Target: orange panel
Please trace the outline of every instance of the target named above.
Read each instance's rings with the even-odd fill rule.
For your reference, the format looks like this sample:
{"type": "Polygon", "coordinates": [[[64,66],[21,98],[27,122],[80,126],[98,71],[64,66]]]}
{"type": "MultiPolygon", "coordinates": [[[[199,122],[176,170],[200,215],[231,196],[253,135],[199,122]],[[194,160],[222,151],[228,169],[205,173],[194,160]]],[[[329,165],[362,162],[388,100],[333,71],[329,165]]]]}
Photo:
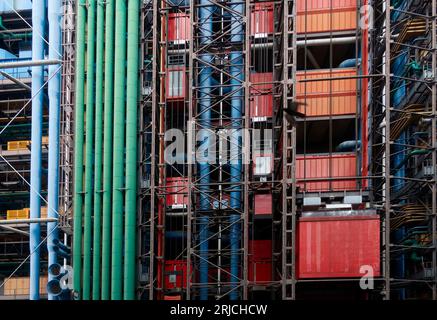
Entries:
{"type": "Polygon", "coordinates": [[[297,9],[298,13],[309,11],[314,11],[335,9],[342,9],[347,8],[352,9],[356,9],[358,4],[356,0],[297,0],[297,9]]]}
{"type": "MultiPolygon", "coordinates": [[[[356,114],[357,102],[357,79],[346,79],[344,80],[325,80],[309,82],[298,82],[296,92],[298,101],[306,102],[307,106],[301,107],[300,111],[304,113],[309,117],[314,116],[345,115],[356,114]]],[[[306,79],[319,79],[349,77],[357,75],[356,69],[352,68],[340,69],[332,71],[328,70],[324,71],[316,70],[317,71],[298,72],[297,77],[298,81],[306,79]]]]}
{"type": "Polygon", "coordinates": [[[355,190],[357,189],[357,183],[356,179],[344,179],[349,178],[356,177],[357,173],[357,163],[355,154],[339,154],[330,156],[324,155],[297,156],[296,170],[296,174],[298,185],[302,191],[308,191],[312,192],[319,191],[332,191],[355,190]],[[329,181],[324,179],[331,179],[337,179],[329,181]],[[311,181],[311,179],[319,180],[321,181],[311,181]],[[307,182],[301,181],[303,180],[307,180],[307,182]]]}
{"type": "Polygon", "coordinates": [[[352,9],[341,9],[333,11],[329,10],[320,12],[311,12],[298,13],[297,24],[297,33],[320,33],[333,31],[334,32],[342,31],[355,30],[357,26],[357,14],[356,7],[352,9]]]}

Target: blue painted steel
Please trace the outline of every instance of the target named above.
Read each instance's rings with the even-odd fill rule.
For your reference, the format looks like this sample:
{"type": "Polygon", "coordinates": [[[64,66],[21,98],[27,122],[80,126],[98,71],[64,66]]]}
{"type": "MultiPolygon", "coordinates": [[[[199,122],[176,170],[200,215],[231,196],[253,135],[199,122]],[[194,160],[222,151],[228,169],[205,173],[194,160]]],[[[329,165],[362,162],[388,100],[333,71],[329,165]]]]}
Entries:
{"type": "MultiPolygon", "coordinates": [[[[58,65],[51,65],[49,68],[49,78],[51,77],[48,84],[49,108],[49,134],[48,167],[48,218],[58,218],[58,213],[59,177],[60,125],[60,102],[61,80],[61,73],[58,65]]],[[[62,0],[49,0],[48,5],[49,39],[50,46],[48,48],[49,59],[62,59],[61,53],[62,49],[61,42],[61,12],[62,0]]],[[[54,241],[58,240],[57,222],[49,222],[47,226],[48,237],[47,241],[48,257],[48,265],[57,264],[57,254],[54,248],[55,246],[54,241]]],[[[48,299],[53,301],[55,297],[49,292],[48,299]]],[[[49,273],[49,281],[55,279],[49,273]]]]}
{"type": "MultiPolygon", "coordinates": [[[[41,203],[40,192],[41,192],[42,144],[43,101],[44,95],[42,89],[44,82],[44,66],[36,66],[32,68],[32,97],[34,97],[32,101],[32,121],[31,144],[31,180],[30,203],[30,218],[40,218],[41,203]]],[[[30,300],[39,300],[40,296],[39,292],[40,290],[39,282],[40,274],[40,253],[39,246],[41,238],[41,231],[40,224],[30,224],[30,250],[31,254],[30,261],[30,300]]],[[[34,0],[32,4],[32,17],[33,25],[32,48],[32,60],[44,60],[44,41],[41,35],[45,34],[45,24],[46,16],[45,12],[46,0],[34,0]]]]}
{"type": "MultiPolygon", "coordinates": [[[[199,221],[199,243],[200,259],[199,268],[200,272],[199,279],[201,284],[204,284],[204,287],[200,288],[200,300],[207,300],[208,296],[208,289],[206,285],[208,282],[208,272],[209,268],[208,263],[208,253],[209,245],[208,241],[209,225],[209,218],[204,214],[207,214],[210,208],[209,190],[210,188],[210,165],[208,161],[206,153],[204,159],[198,159],[200,191],[200,209],[205,216],[201,217],[199,221]]],[[[211,128],[211,110],[212,72],[212,68],[203,64],[202,68],[199,74],[199,102],[200,122],[202,127],[206,129],[211,128]]],[[[204,146],[206,145],[206,151],[207,153],[210,141],[207,133],[200,138],[200,144],[204,146]]],[[[212,63],[212,55],[201,55],[201,60],[208,64],[212,63]]]]}
{"type": "MultiPolygon", "coordinates": [[[[241,208],[241,191],[242,163],[242,132],[243,98],[242,83],[244,80],[244,61],[242,52],[230,52],[230,58],[231,62],[230,73],[233,78],[230,81],[232,93],[231,108],[232,128],[230,154],[230,172],[231,176],[230,180],[231,184],[230,201],[230,208],[238,210],[241,208]]],[[[230,229],[231,249],[231,289],[235,289],[238,285],[239,269],[239,258],[240,238],[239,215],[231,215],[229,219],[233,225],[230,229]]],[[[229,295],[231,300],[237,300],[239,297],[239,291],[233,290],[229,295]]]]}

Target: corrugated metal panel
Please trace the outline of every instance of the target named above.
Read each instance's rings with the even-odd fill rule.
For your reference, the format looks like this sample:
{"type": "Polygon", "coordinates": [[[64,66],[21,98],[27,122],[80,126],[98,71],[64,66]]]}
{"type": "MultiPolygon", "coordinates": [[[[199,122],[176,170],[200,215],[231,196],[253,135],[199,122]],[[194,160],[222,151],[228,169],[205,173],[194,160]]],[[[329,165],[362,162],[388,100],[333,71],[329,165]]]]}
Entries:
{"type": "Polygon", "coordinates": [[[335,9],[343,9],[347,8],[352,9],[357,7],[357,0],[297,0],[297,10],[299,14],[306,11],[310,12],[313,11],[335,9]]]}
{"type": "Polygon", "coordinates": [[[251,95],[250,108],[250,117],[253,118],[271,118],[273,115],[273,73],[251,73],[250,78],[252,85],[250,91],[251,95]]]}
{"type": "MultiPolygon", "coordinates": [[[[336,115],[345,115],[356,114],[357,106],[357,79],[345,79],[343,80],[329,80],[309,82],[298,82],[296,90],[297,99],[302,102],[306,102],[306,106],[300,107],[300,111],[310,117],[336,115]]],[[[297,72],[297,81],[307,79],[320,79],[357,76],[357,71],[353,68],[329,70],[321,70],[302,72],[297,72]]]]}
{"type": "Polygon", "coordinates": [[[380,222],[377,216],[363,217],[311,218],[301,219],[298,223],[298,252],[297,277],[301,279],[304,278],[336,278],[363,277],[359,269],[363,266],[372,266],[375,278],[380,275],[380,222]]]}
{"type": "Polygon", "coordinates": [[[272,213],[272,194],[255,194],[254,201],[254,214],[257,215],[271,215],[272,213]]]}
{"type": "Polygon", "coordinates": [[[357,163],[355,154],[337,154],[335,155],[317,155],[297,156],[296,167],[296,177],[301,191],[324,191],[357,190],[357,183],[356,179],[340,179],[343,178],[357,177],[357,163]],[[316,179],[328,179],[330,178],[340,178],[339,180],[306,182],[301,180],[316,179]]]}
{"type": "Polygon", "coordinates": [[[190,19],[188,14],[180,13],[170,13],[168,20],[168,40],[175,43],[188,41],[190,38],[190,19]]]}
{"type": "Polygon", "coordinates": [[[166,203],[168,207],[176,208],[185,208],[188,203],[188,178],[181,178],[178,177],[174,178],[167,178],[166,183],[166,203]]]}
{"type": "Polygon", "coordinates": [[[273,9],[273,2],[266,2],[264,3],[256,3],[251,14],[251,35],[256,36],[261,36],[259,35],[266,36],[274,32],[274,27],[273,16],[274,18],[273,9]]]}
{"type": "Polygon", "coordinates": [[[249,240],[249,270],[248,275],[249,281],[257,283],[266,282],[272,281],[272,240],[249,240]]]}
{"type": "Polygon", "coordinates": [[[297,32],[300,33],[319,33],[333,31],[340,31],[355,30],[357,26],[357,2],[348,0],[346,1],[333,1],[331,9],[331,3],[324,1],[308,1],[305,8],[305,2],[299,1],[298,4],[297,32]]]}

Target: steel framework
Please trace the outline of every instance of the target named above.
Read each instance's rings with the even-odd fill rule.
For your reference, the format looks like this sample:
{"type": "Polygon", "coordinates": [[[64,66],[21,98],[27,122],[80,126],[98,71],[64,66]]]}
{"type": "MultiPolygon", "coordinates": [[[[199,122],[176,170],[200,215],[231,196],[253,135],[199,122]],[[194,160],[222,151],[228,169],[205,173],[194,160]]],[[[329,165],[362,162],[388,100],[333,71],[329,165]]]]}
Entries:
{"type": "Polygon", "coordinates": [[[371,131],[373,191],[374,205],[379,208],[384,221],[383,230],[383,259],[384,295],[385,299],[408,298],[408,291],[413,283],[417,292],[430,290],[432,299],[436,299],[436,170],[436,73],[436,1],[409,1],[394,3],[390,0],[382,1],[371,1],[375,25],[370,31],[371,72],[374,76],[370,82],[371,91],[370,105],[372,117],[370,131],[371,131]],[[419,265],[422,273],[399,269],[404,267],[399,267],[399,260],[411,259],[412,265],[419,265]],[[411,241],[406,230],[423,231],[411,241]],[[417,254],[421,259],[420,263],[414,262],[412,254],[417,254]],[[405,56],[407,60],[400,67],[399,63],[405,56]],[[413,71],[414,62],[421,66],[413,71]]]}

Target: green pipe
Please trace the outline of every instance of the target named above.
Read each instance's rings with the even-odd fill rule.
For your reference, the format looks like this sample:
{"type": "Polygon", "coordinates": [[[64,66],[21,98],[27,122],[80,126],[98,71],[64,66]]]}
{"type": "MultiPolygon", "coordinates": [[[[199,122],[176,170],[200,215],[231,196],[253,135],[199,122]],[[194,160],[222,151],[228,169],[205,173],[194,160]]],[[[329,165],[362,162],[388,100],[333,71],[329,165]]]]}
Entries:
{"type": "Polygon", "coordinates": [[[114,139],[113,162],[113,180],[112,237],[112,255],[111,296],[112,300],[121,300],[122,296],[122,261],[123,239],[123,206],[124,184],[124,153],[125,131],[125,109],[126,71],[125,67],[126,57],[126,0],[118,0],[116,3],[115,34],[114,94],[114,139]]]}
{"type": "Polygon", "coordinates": [[[80,300],[81,294],[81,273],[82,263],[81,259],[82,245],[82,215],[83,193],[83,155],[84,133],[84,94],[85,72],[85,25],[86,9],[85,4],[86,0],[78,0],[77,4],[76,39],[76,79],[75,88],[76,92],[75,101],[75,138],[74,161],[74,212],[73,257],[73,268],[74,272],[73,287],[76,294],[76,298],[80,300]]]}
{"type": "Polygon", "coordinates": [[[102,160],[103,138],[103,74],[104,52],[104,3],[98,0],[97,7],[97,23],[96,46],[96,89],[95,112],[95,139],[94,190],[94,213],[93,244],[93,277],[92,294],[93,300],[100,300],[101,247],[101,228],[102,192],[102,160]]]}
{"type": "Polygon", "coordinates": [[[88,0],[87,42],[87,67],[86,90],[87,99],[86,100],[86,135],[85,156],[86,160],[85,165],[85,187],[84,220],[84,240],[83,285],[83,300],[90,300],[91,284],[91,252],[92,230],[92,216],[93,184],[93,157],[94,135],[94,108],[95,72],[94,68],[95,62],[95,38],[96,0],[88,0]]]}
{"type": "Polygon", "coordinates": [[[113,128],[113,117],[114,61],[114,0],[106,0],[105,54],[105,68],[104,91],[104,141],[103,182],[103,205],[102,250],[102,279],[101,283],[102,287],[101,300],[108,300],[110,297],[110,280],[111,258],[111,215],[112,183],[113,128]]]}
{"type": "Polygon", "coordinates": [[[139,0],[130,0],[128,7],[128,31],[127,54],[127,87],[126,120],[126,191],[125,208],[126,212],[125,227],[125,243],[124,284],[124,300],[135,300],[136,272],[136,222],[137,204],[136,200],[137,194],[137,145],[138,141],[137,136],[137,111],[139,90],[138,86],[139,54],[139,18],[140,4],[139,0]]]}

